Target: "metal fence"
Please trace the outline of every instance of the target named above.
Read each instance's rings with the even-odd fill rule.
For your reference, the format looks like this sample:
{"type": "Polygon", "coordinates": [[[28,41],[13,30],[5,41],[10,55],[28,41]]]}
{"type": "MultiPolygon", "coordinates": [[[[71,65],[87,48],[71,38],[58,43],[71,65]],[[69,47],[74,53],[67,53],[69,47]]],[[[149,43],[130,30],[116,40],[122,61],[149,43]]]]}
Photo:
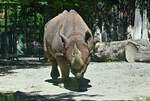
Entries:
{"type": "Polygon", "coordinates": [[[19,4],[13,3],[1,3],[0,6],[0,58],[8,58],[22,56],[30,56],[39,57],[43,56],[43,50],[42,45],[43,47],[43,40],[42,42],[43,36],[44,20],[44,16],[41,12],[40,14],[40,5],[33,5],[27,6],[19,4]]]}

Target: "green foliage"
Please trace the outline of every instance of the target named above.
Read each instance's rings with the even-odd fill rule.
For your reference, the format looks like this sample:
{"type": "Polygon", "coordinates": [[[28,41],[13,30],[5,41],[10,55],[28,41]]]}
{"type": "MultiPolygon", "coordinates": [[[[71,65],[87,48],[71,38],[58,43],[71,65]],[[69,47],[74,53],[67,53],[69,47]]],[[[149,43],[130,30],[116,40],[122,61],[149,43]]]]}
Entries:
{"type": "Polygon", "coordinates": [[[0,101],[25,101],[22,99],[18,99],[12,94],[0,94],[0,101]]]}
{"type": "MultiPolygon", "coordinates": [[[[38,30],[39,33],[41,29],[42,31],[43,23],[43,22],[48,20],[52,18],[66,9],[67,10],[74,9],[80,14],[91,29],[92,29],[94,23],[96,18],[100,18],[106,23],[105,25],[107,26],[106,30],[107,33],[111,33],[110,29],[112,29],[113,13],[114,13],[113,10],[115,10],[115,12],[123,12],[123,15],[131,9],[134,11],[134,6],[129,6],[132,2],[135,7],[140,7],[142,8],[144,6],[141,6],[145,0],[91,0],[93,1],[89,0],[0,0],[1,3],[18,3],[28,7],[23,8],[21,6],[17,6],[16,9],[10,9],[8,11],[8,16],[10,16],[10,17],[15,15],[15,10],[17,11],[18,16],[16,24],[21,25],[26,23],[26,21],[28,21],[30,26],[35,24],[34,18],[34,14],[36,17],[37,19],[36,24],[41,27],[38,30]],[[50,16],[46,17],[44,19],[44,13],[50,16]],[[35,9],[37,14],[35,15],[35,9]]],[[[9,18],[8,21],[8,25],[12,25],[16,23],[10,23],[16,21],[15,18],[9,18]]],[[[126,23],[125,20],[126,19],[122,19],[118,24],[117,26],[121,25],[122,23],[126,23]]],[[[5,21],[2,19],[0,19],[1,26],[2,25],[4,25],[5,21]]],[[[127,16],[134,15],[126,13],[128,14],[127,16]]],[[[127,28],[123,26],[122,26],[125,30],[127,28]]],[[[116,16],[114,16],[115,19],[115,17],[119,16],[119,14],[116,16]]],[[[126,33],[122,31],[121,31],[119,32],[126,33]]],[[[134,12],[129,12],[132,13],[134,12]]]]}

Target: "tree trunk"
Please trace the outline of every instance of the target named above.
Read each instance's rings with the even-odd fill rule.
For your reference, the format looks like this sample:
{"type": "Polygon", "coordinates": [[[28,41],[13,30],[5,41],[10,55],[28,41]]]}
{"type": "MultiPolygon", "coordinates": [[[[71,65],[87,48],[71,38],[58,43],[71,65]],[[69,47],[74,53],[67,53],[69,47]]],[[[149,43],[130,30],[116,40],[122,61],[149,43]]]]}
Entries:
{"type": "Polygon", "coordinates": [[[107,36],[107,34],[104,27],[104,22],[102,22],[102,42],[107,42],[108,41],[107,36]]]}
{"type": "Polygon", "coordinates": [[[125,48],[127,41],[115,41],[113,42],[100,42],[96,43],[94,52],[94,56],[93,57],[94,61],[101,61],[114,60],[118,60],[125,59],[125,48]]]}
{"type": "MultiPolygon", "coordinates": [[[[137,9],[135,10],[134,26],[131,25],[129,25],[128,29],[127,29],[127,32],[128,32],[127,39],[139,40],[138,39],[141,39],[143,36],[142,36],[142,32],[141,31],[144,31],[142,30],[142,19],[141,19],[140,9],[137,9]],[[142,36],[142,37],[141,36],[142,36]]],[[[144,26],[147,26],[143,24],[144,26]]],[[[144,36],[145,37],[145,35],[144,36]]],[[[144,18],[144,17],[143,18],[144,18]]]]}
{"type": "Polygon", "coordinates": [[[95,27],[96,32],[95,30],[94,37],[94,41],[97,42],[102,42],[102,35],[99,27],[98,26],[97,24],[95,27]]]}
{"type": "Polygon", "coordinates": [[[144,62],[150,62],[150,43],[146,40],[129,40],[127,43],[127,44],[125,48],[125,55],[128,62],[137,62],[135,61],[144,62]]]}
{"type": "Polygon", "coordinates": [[[148,22],[147,13],[147,9],[145,9],[143,13],[143,27],[142,31],[143,35],[142,34],[142,39],[144,39],[148,41],[149,41],[148,34],[148,22]]]}
{"type": "Polygon", "coordinates": [[[135,62],[135,61],[134,57],[136,56],[135,52],[136,53],[138,49],[137,48],[134,43],[133,45],[132,42],[127,42],[127,44],[125,48],[125,56],[127,61],[130,62],[135,62]]]}
{"type": "Polygon", "coordinates": [[[99,61],[102,62],[100,61],[115,60],[125,60],[125,59],[129,62],[137,62],[135,61],[142,62],[150,62],[150,44],[147,40],[143,40],[142,39],[138,40],[127,40],[121,41],[105,42],[100,42],[96,43],[94,50],[93,58],[91,58],[95,61],[99,61]]]}
{"type": "Polygon", "coordinates": [[[134,29],[133,38],[132,39],[136,40],[141,39],[141,35],[142,25],[142,21],[140,11],[140,9],[136,9],[135,12],[135,16],[134,25],[134,29]]]}

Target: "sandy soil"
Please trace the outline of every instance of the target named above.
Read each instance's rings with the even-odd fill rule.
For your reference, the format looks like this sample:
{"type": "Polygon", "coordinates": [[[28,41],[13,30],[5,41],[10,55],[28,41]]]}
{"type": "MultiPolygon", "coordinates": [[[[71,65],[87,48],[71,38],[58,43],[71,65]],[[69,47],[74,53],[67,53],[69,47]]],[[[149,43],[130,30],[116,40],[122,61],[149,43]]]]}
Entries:
{"type": "Polygon", "coordinates": [[[50,73],[51,66],[41,66],[38,68],[34,68],[29,66],[25,69],[21,69],[11,70],[11,73],[10,73],[6,75],[0,75],[0,92],[14,92],[18,91],[28,93],[32,95],[40,95],[45,96],[49,98],[59,99],[64,100],[62,99],[77,100],[128,100],[132,100],[139,97],[144,96],[150,96],[150,64],[148,63],[128,63],[124,62],[118,63],[97,63],[91,62],[85,74],[85,77],[83,81],[83,88],[84,90],[80,92],[76,90],[76,86],[77,84],[75,79],[71,73],[70,76],[71,78],[69,83],[64,87],[66,88],[62,88],[58,85],[59,80],[53,81],[49,75],[50,73]]]}

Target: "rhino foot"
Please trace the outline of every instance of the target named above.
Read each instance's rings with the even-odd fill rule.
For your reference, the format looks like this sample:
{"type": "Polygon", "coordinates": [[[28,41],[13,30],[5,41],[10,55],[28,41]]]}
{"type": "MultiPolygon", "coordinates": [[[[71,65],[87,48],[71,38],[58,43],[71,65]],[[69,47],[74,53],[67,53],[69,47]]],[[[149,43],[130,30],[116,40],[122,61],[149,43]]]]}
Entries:
{"type": "Polygon", "coordinates": [[[52,79],[55,79],[53,80],[57,79],[60,75],[58,71],[52,71],[51,74],[52,79]]]}
{"type": "Polygon", "coordinates": [[[64,87],[68,86],[70,79],[71,78],[61,78],[60,81],[61,82],[57,85],[61,88],[66,88],[64,87]]]}

